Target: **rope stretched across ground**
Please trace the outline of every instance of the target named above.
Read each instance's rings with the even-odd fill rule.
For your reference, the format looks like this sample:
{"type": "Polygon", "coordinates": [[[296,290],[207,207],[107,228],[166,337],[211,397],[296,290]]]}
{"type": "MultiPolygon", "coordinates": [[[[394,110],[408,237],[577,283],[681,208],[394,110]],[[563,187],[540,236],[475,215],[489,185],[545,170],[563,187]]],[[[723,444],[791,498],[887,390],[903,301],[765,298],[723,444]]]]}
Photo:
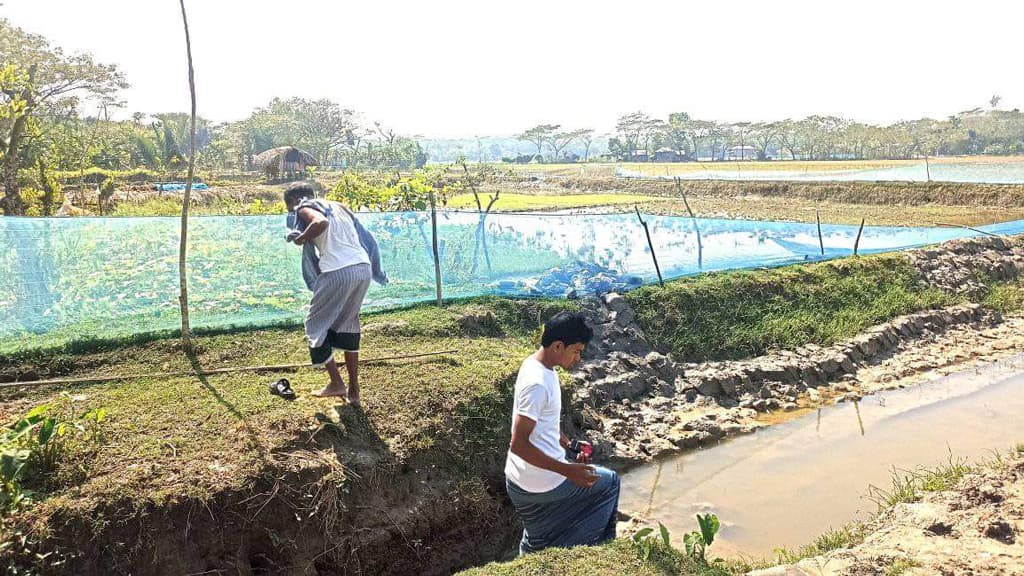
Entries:
{"type": "MultiPolygon", "coordinates": [[[[261,372],[291,370],[315,367],[307,363],[302,364],[292,364],[234,367],[203,370],[195,370],[172,372],[164,372],[84,377],[0,383],[0,388],[68,384],[92,383],[149,378],[167,378],[187,376],[201,376],[241,372],[261,372]]],[[[401,360],[412,359],[456,353],[457,349],[408,355],[390,356],[360,360],[360,364],[374,363],[393,360],[401,360]]],[[[339,367],[346,362],[338,362],[339,367]]]]}

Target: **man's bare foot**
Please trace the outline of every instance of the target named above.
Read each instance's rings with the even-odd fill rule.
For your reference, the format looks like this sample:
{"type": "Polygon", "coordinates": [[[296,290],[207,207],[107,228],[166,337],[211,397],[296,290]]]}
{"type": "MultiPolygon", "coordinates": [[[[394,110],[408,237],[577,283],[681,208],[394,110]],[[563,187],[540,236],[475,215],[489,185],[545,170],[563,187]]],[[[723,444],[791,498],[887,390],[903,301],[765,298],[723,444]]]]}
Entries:
{"type": "Polygon", "coordinates": [[[332,383],[319,391],[313,393],[314,396],[322,398],[331,397],[339,397],[348,400],[348,389],[343,385],[337,385],[332,383]]]}
{"type": "Polygon", "coordinates": [[[356,408],[362,407],[361,406],[360,400],[358,395],[347,396],[348,403],[352,406],[356,408]]]}

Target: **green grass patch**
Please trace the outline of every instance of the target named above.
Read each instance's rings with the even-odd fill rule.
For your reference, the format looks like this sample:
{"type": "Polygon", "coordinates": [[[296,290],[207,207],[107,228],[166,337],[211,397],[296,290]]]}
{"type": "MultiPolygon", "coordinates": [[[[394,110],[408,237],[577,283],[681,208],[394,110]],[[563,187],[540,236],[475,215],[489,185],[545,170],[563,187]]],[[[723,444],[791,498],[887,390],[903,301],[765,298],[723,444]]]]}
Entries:
{"type": "MultiPolygon", "coordinates": [[[[629,205],[663,199],[651,196],[632,194],[581,194],[541,195],[506,193],[502,193],[491,211],[498,212],[532,211],[616,205],[629,205]]],[[[461,194],[448,199],[447,208],[458,209],[476,209],[476,203],[472,194],[461,194]]],[[[482,196],[482,201],[486,204],[488,196],[485,192],[482,196]]]]}
{"type": "Polygon", "coordinates": [[[678,550],[661,546],[655,547],[646,560],[638,545],[627,539],[619,539],[604,545],[592,547],[577,547],[569,549],[550,549],[520,557],[510,562],[492,564],[458,573],[462,576],[618,576],[626,574],[640,576],[731,576],[736,573],[723,567],[703,565],[689,559],[678,550]]]}
{"type": "Polygon", "coordinates": [[[639,289],[626,295],[636,312],[640,325],[656,345],[687,361],[737,359],[759,355],[773,349],[789,349],[808,343],[828,345],[853,336],[867,327],[910,312],[951,303],[951,299],[937,290],[924,288],[915,270],[903,255],[881,255],[765,270],[715,273],[670,282],[663,288],[652,286],[639,289]]]}

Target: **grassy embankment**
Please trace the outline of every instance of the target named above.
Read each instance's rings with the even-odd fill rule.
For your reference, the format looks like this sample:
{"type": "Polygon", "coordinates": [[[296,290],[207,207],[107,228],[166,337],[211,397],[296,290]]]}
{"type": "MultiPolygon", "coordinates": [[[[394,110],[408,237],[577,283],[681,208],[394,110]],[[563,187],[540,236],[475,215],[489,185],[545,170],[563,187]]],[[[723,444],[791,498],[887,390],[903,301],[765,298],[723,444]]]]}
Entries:
{"type": "Polygon", "coordinates": [[[950,303],[950,298],[937,290],[924,288],[919,282],[915,271],[903,255],[880,255],[871,257],[842,259],[834,262],[788,267],[764,271],[739,271],[731,273],[702,275],[682,282],[670,282],[664,289],[645,287],[627,294],[642,327],[655,344],[687,361],[736,359],[759,355],[771,349],[791,349],[809,342],[827,345],[849,337],[870,326],[909,312],[950,303]]]}
{"type": "MultiPolygon", "coordinates": [[[[274,544],[261,544],[263,554],[298,563],[301,549],[322,544],[308,535],[352,543],[365,539],[355,529],[377,536],[391,531],[432,530],[415,514],[402,512],[411,489],[402,487],[401,478],[411,476],[427,483],[437,504],[462,514],[463,542],[495,523],[487,486],[506,447],[510,384],[522,358],[529,353],[538,320],[572,303],[483,301],[453,305],[443,310],[423,307],[367,317],[364,358],[456,349],[454,354],[420,360],[367,365],[362,372],[364,412],[308,394],[324,384],[323,372],[246,373],[163,379],[139,377],[127,381],[65,388],[0,389],[0,420],[9,424],[35,406],[70,393],[78,413],[103,406],[106,410],[105,441],[100,447],[70,447],[52,476],[77,480],[30,487],[45,490],[41,500],[4,523],[0,556],[17,553],[18,532],[32,531],[44,535],[37,549],[51,551],[57,546],[87,550],[95,562],[138,566],[167,561],[171,573],[179,559],[163,557],[190,517],[195,537],[181,544],[180,559],[199,554],[240,554],[267,529],[276,533],[274,544]],[[267,394],[267,381],[286,375],[301,397],[291,404],[267,394]],[[208,538],[224,546],[199,553],[196,539],[208,538]],[[218,521],[203,529],[194,515],[207,512],[218,521]],[[258,521],[254,500],[270,507],[258,521]]],[[[31,373],[36,377],[81,376],[309,362],[301,329],[277,329],[198,337],[193,360],[183,355],[174,339],[123,346],[112,344],[80,354],[46,352],[0,361],[0,372],[12,375],[31,373]]],[[[421,551],[402,548],[382,558],[418,557],[421,551]]],[[[364,542],[361,562],[365,567],[375,557],[374,547],[364,542]]],[[[338,561],[325,546],[305,556],[325,555],[320,561],[338,561]]],[[[197,567],[194,563],[176,565],[187,571],[197,567]]],[[[450,542],[425,542],[441,548],[450,542]]]]}

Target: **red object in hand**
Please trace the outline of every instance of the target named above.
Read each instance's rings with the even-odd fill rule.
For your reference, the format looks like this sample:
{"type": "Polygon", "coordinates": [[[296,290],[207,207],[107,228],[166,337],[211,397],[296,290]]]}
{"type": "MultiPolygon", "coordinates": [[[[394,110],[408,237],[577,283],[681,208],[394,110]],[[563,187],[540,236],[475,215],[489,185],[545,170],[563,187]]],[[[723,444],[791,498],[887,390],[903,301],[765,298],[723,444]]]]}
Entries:
{"type": "Polygon", "coordinates": [[[570,450],[582,454],[586,457],[591,457],[593,451],[592,446],[588,443],[584,443],[577,440],[573,440],[570,446],[570,450]]]}

